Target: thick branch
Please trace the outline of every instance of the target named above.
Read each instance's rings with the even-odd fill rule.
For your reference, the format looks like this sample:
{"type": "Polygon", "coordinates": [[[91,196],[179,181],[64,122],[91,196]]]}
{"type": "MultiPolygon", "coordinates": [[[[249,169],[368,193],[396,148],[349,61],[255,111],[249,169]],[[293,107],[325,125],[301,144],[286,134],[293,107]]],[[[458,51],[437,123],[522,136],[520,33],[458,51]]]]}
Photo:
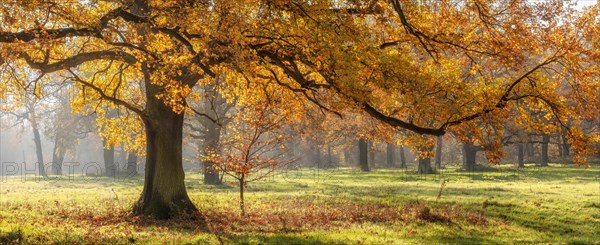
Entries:
{"type": "Polygon", "coordinates": [[[131,64],[136,63],[137,59],[132,55],[122,51],[117,51],[107,50],[105,51],[98,51],[78,54],[67,58],[63,60],[54,63],[38,62],[34,61],[28,54],[24,53],[23,52],[22,56],[26,61],[31,68],[39,70],[45,73],[49,73],[61,70],[66,70],[70,68],[75,67],[83,63],[90,61],[103,59],[104,60],[116,60],[131,64]]]}
{"type": "Polygon", "coordinates": [[[421,127],[412,123],[409,123],[394,117],[387,116],[380,112],[369,104],[364,101],[362,105],[365,112],[366,112],[373,117],[379,120],[392,126],[397,127],[403,128],[414,132],[420,134],[425,134],[429,135],[440,136],[445,134],[444,128],[440,128],[438,129],[421,127]]]}
{"type": "Polygon", "coordinates": [[[67,37],[82,36],[91,36],[101,38],[102,31],[108,24],[108,22],[119,17],[126,21],[136,23],[151,22],[147,18],[141,17],[128,12],[122,8],[118,8],[109,12],[101,18],[97,26],[95,27],[91,27],[75,28],[71,27],[55,29],[48,29],[36,28],[19,32],[0,32],[0,43],[13,43],[21,41],[24,42],[28,42],[37,38],[43,38],[58,39],[67,37]]]}

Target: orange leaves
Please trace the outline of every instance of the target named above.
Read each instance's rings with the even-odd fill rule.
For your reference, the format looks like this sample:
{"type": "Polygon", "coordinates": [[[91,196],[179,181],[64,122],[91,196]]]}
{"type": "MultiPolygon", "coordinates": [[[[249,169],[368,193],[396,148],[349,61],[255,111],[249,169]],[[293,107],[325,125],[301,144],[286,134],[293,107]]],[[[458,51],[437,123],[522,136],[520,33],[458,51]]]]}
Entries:
{"type": "Polygon", "coordinates": [[[164,91],[156,96],[158,99],[162,99],[164,103],[172,108],[174,112],[179,113],[183,113],[186,108],[185,99],[191,92],[191,88],[186,85],[181,85],[181,83],[176,81],[172,81],[165,84],[164,87],[164,91]]]}
{"type": "MultiPolygon", "coordinates": [[[[302,125],[311,114],[334,112],[354,117],[367,103],[385,116],[422,128],[445,130],[450,126],[463,138],[496,147],[497,137],[483,137],[492,134],[502,134],[498,121],[515,121],[514,126],[530,131],[549,133],[557,131],[568,120],[578,123],[597,118],[600,87],[598,81],[598,6],[580,13],[559,1],[429,1],[426,5],[419,1],[376,1],[371,5],[355,2],[340,4],[334,1],[289,2],[248,0],[239,2],[223,1],[187,3],[179,1],[150,1],[145,13],[135,13],[134,8],[116,2],[56,3],[51,12],[48,5],[40,3],[13,7],[12,12],[2,11],[2,32],[35,31],[33,41],[1,43],[0,52],[1,65],[25,65],[18,54],[25,53],[39,62],[66,61],[80,53],[100,51],[119,51],[135,57],[135,63],[123,68],[118,60],[97,59],[70,67],[87,79],[101,91],[138,107],[144,107],[148,85],[156,86],[159,92],[153,93],[176,112],[184,113],[187,99],[198,100],[207,99],[191,90],[198,84],[210,84],[217,80],[224,80],[219,91],[227,101],[248,109],[241,110],[239,129],[231,129],[232,135],[240,135],[251,127],[278,130],[281,123],[302,125]],[[73,32],[60,38],[51,38],[52,28],[83,28],[92,34],[83,35],[84,31],[73,32]],[[104,15],[119,8],[127,13],[114,19],[104,15]],[[261,117],[260,110],[267,110],[281,118],[261,117]],[[484,125],[468,124],[474,120],[484,125]]],[[[372,123],[333,122],[332,127],[347,128],[369,125],[367,130],[356,130],[357,135],[371,133],[387,140],[393,137],[395,130],[372,123]]],[[[98,91],[77,87],[77,98],[73,101],[75,110],[98,105],[101,99],[98,91]]],[[[27,74],[3,72],[0,77],[14,82],[0,85],[1,93],[21,90],[27,74]]],[[[426,142],[414,141],[414,146],[429,146],[426,142]]]]}

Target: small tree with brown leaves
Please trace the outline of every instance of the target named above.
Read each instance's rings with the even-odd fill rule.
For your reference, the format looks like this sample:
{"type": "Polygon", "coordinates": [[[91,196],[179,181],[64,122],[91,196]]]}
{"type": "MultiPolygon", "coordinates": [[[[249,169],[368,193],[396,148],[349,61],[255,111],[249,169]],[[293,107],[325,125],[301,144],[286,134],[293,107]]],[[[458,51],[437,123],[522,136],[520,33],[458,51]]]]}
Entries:
{"type": "Polygon", "coordinates": [[[204,157],[215,163],[214,166],[215,170],[221,171],[237,180],[239,186],[240,198],[240,206],[241,214],[245,215],[244,191],[247,184],[265,178],[282,167],[294,162],[294,160],[289,158],[285,145],[288,136],[281,127],[282,121],[286,118],[275,109],[270,108],[266,103],[262,105],[248,106],[243,107],[237,111],[236,117],[233,121],[226,129],[226,135],[223,145],[223,152],[214,152],[204,157]]]}

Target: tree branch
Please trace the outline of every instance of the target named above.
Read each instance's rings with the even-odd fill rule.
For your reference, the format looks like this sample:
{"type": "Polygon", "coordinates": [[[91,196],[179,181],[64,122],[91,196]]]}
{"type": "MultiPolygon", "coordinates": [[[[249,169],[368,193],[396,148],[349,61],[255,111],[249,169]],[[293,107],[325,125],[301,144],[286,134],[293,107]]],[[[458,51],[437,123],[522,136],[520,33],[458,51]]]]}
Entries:
{"type": "Polygon", "coordinates": [[[36,69],[41,71],[44,73],[49,73],[54,72],[60,70],[66,70],[77,66],[81,64],[89,61],[102,59],[109,60],[116,60],[124,62],[129,64],[133,64],[137,62],[137,60],[134,56],[123,51],[105,50],[107,51],[97,51],[85,53],[81,53],[67,58],[63,60],[53,63],[41,62],[37,62],[32,59],[26,52],[21,55],[32,69],[36,69]]]}
{"type": "Polygon", "coordinates": [[[72,74],[75,81],[78,82],[83,85],[92,89],[98,93],[101,97],[103,99],[110,101],[116,105],[119,105],[124,107],[132,111],[138,115],[143,120],[147,121],[148,117],[145,112],[141,109],[125,101],[108,95],[100,88],[91,83],[88,82],[84,80],[80,77],[74,72],[70,69],[67,70],[72,74]]]}

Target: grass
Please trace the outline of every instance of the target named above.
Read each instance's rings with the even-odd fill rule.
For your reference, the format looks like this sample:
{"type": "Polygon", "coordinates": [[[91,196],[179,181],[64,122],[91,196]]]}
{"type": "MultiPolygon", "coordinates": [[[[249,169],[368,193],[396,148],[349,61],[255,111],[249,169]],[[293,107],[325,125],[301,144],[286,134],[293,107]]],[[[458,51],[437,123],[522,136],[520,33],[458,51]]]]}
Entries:
{"type": "Polygon", "coordinates": [[[0,244],[77,243],[147,244],[406,244],[600,244],[600,167],[594,166],[586,170],[570,166],[553,165],[545,168],[529,166],[517,172],[506,167],[499,167],[497,171],[478,173],[463,173],[451,167],[434,176],[424,176],[401,170],[376,170],[366,174],[352,169],[334,169],[326,170],[306,169],[284,172],[248,186],[247,199],[248,217],[239,217],[237,188],[232,182],[222,186],[208,186],[201,184],[201,175],[188,173],[186,178],[189,194],[200,210],[200,215],[167,221],[131,216],[129,209],[141,191],[143,181],[140,177],[127,179],[93,178],[80,176],[64,177],[60,180],[37,180],[29,175],[26,180],[19,176],[3,178],[0,184],[0,244]]]}

